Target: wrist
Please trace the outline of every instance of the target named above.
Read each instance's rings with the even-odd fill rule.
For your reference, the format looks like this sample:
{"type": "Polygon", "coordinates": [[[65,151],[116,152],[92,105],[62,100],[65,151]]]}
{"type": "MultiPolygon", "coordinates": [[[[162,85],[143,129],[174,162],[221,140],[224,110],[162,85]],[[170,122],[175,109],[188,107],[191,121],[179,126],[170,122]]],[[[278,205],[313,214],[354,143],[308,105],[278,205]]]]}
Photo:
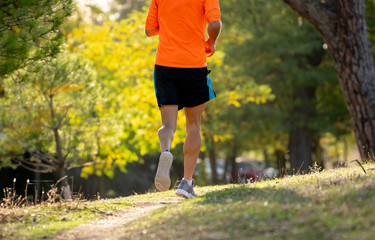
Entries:
{"type": "Polygon", "coordinates": [[[210,45],[215,45],[216,40],[214,40],[210,38],[209,37],[208,42],[210,45]]]}

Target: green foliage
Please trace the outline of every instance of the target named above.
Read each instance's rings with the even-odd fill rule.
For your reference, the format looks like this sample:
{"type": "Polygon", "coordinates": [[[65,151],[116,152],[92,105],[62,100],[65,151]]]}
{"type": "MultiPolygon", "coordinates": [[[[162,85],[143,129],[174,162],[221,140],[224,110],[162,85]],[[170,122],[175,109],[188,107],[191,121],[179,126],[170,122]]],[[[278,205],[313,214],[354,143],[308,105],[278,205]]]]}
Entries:
{"type": "MultiPolygon", "coordinates": [[[[75,52],[80,52],[94,63],[99,75],[106,99],[104,104],[103,110],[98,112],[99,116],[114,121],[107,127],[118,125],[117,137],[121,138],[121,146],[134,152],[141,156],[148,154],[154,154],[159,152],[159,145],[157,131],[161,124],[160,115],[157,105],[154,90],[153,71],[158,38],[147,38],[144,33],[144,23],[147,12],[145,8],[142,12],[133,12],[125,19],[119,22],[106,20],[102,25],[86,25],[72,30],[68,37],[71,50],[75,52]]],[[[266,85],[258,86],[245,78],[238,76],[231,78],[230,69],[221,64],[225,53],[218,51],[208,62],[209,68],[213,69],[212,77],[213,86],[219,96],[208,105],[215,105],[211,108],[214,112],[210,115],[215,117],[210,121],[214,124],[205,124],[205,133],[212,132],[215,139],[231,139],[235,133],[229,128],[223,127],[219,121],[221,117],[234,113],[226,110],[238,108],[242,104],[251,102],[263,103],[271,97],[270,90],[266,85]]],[[[179,112],[178,128],[172,147],[176,146],[184,141],[185,135],[185,123],[183,111],[179,112]]],[[[94,173],[93,169],[87,169],[87,173],[94,173]]]]}
{"type": "Polygon", "coordinates": [[[220,2],[223,13],[224,28],[220,40],[225,53],[224,64],[230,71],[230,76],[240,76],[243,80],[241,88],[244,82],[267,86],[271,87],[273,96],[268,103],[261,105],[245,105],[242,111],[236,110],[245,117],[240,119],[234,117],[237,122],[233,125],[240,126],[238,133],[249,136],[245,142],[248,148],[263,148],[281,146],[285,151],[289,142],[287,136],[292,126],[307,126],[317,132],[329,132],[340,134],[347,134],[350,130],[350,122],[340,88],[333,69],[333,63],[322,47],[323,42],[312,26],[296,14],[280,1],[247,1],[237,0],[220,2]]]}
{"type": "MultiPolygon", "coordinates": [[[[210,75],[217,98],[209,103],[205,114],[202,128],[205,136],[208,140],[202,150],[208,150],[218,143],[222,153],[229,152],[236,148],[238,153],[252,149],[272,148],[276,146],[286,148],[288,132],[292,123],[305,124],[317,129],[330,130],[334,122],[345,119],[346,109],[341,96],[331,63],[328,58],[318,67],[314,65],[314,53],[320,54],[322,42],[312,27],[281,3],[272,3],[264,1],[235,1],[222,3],[224,28],[218,43],[218,49],[213,58],[208,59],[208,67],[214,71],[210,75]],[[298,98],[301,88],[315,87],[324,82],[325,86],[316,90],[319,103],[316,99],[311,102],[298,98]],[[293,110],[312,105],[317,114],[313,117],[293,110]],[[324,89],[334,89],[337,95],[326,96],[324,89]],[[324,101],[334,101],[334,104],[326,105],[324,101]]],[[[101,119],[111,119],[107,127],[117,126],[117,132],[113,132],[112,138],[121,140],[122,149],[129,149],[140,157],[145,154],[153,154],[160,151],[156,132],[160,125],[160,118],[155,99],[152,79],[155,52],[157,47],[157,38],[145,38],[144,33],[144,21],[147,13],[143,12],[134,12],[121,22],[106,20],[100,25],[83,25],[74,29],[68,34],[69,43],[71,51],[80,52],[94,63],[101,80],[101,88],[105,91],[103,107],[97,112],[101,119]]],[[[180,113],[177,134],[174,141],[175,145],[182,143],[184,139],[184,119],[180,113]]],[[[100,174],[100,171],[87,168],[83,172],[100,174]]]]}
{"type": "Polygon", "coordinates": [[[63,41],[63,36],[59,30],[60,26],[66,18],[72,14],[72,0],[3,0],[0,5],[0,78],[33,62],[49,56],[54,56],[60,51],[60,47],[63,41]]]}
{"type": "MultiPolygon", "coordinates": [[[[223,51],[217,51],[212,59],[208,60],[208,67],[212,69],[210,76],[214,90],[215,90],[218,97],[209,103],[203,117],[203,130],[205,138],[209,138],[212,144],[219,142],[226,146],[231,146],[233,142],[239,143],[249,136],[248,131],[249,120],[248,109],[255,106],[264,104],[274,98],[268,85],[262,84],[258,84],[251,78],[234,74],[235,70],[229,65],[222,61],[226,56],[223,51]],[[247,132],[242,130],[247,128],[247,132]]],[[[205,146],[209,148],[213,146],[205,146]]]]}
{"type": "MultiPolygon", "coordinates": [[[[64,151],[72,165],[94,161],[83,168],[82,176],[86,177],[90,174],[113,176],[115,166],[126,172],[126,162],[139,160],[145,154],[157,154],[159,150],[157,131],[161,124],[154,91],[153,80],[154,59],[157,46],[157,38],[146,38],[144,34],[145,8],[140,12],[133,12],[120,22],[108,20],[106,16],[99,25],[85,23],[71,24],[65,29],[69,52],[61,59],[42,62],[38,59],[58,53],[62,40],[58,30],[65,18],[71,11],[71,1],[7,1],[0,5],[0,38],[1,77],[32,61],[40,62],[24,72],[20,71],[12,75],[18,81],[28,82],[14,88],[14,81],[9,78],[5,79],[5,85],[0,91],[6,94],[6,98],[1,98],[5,107],[0,110],[3,129],[0,139],[3,152],[20,155],[37,147],[55,156],[52,129],[60,125],[59,131],[64,137],[64,151]],[[48,108],[48,90],[53,96],[56,117],[52,118],[48,108]],[[11,21],[11,17],[25,16],[22,21],[11,21]],[[72,53],[79,53],[79,58],[72,57],[71,63],[67,60],[72,53]]],[[[332,62],[322,49],[322,41],[311,26],[280,2],[235,0],[221,2],[224,27],[218,43],[218,50],[212,58],[208,59],[208,67],[214,71],[210,75],[217,98],[209,103],[205,113],[202,129],[207,140],[203,150],[210,150],[215,144],[221,154],[238,153],[251,149],[286,148],[288,133],[292,125],[305,125],[320,132],[330,132],[338,136],[346,134],[350,125],[339,86],[333,71],[332,62]],[[303,99],[303,89],[313,90],[313,98],[303,99]],[[311,115],[295,110],[304,108],[310,105],[313,110],[311,115]]],[[[173,147],[183,142],[185,125],[183,111],[180,111],[177,131],[173,147]]],[[[3,163],[10,164],[10,159],[2,158],[3,163]]]]}
{"type": "Polygon", "coordinates": [[[373,51],[375,54],[375,1],[373,0],[366,0],[366,10],[367,24],[367,28],[369,36],[373,51]]]}
{"type": "MultiPolygon", "coordinates": [[[[155,55],[158,40],[154,38],[146,38],[144,31],[144,22],[147,12],[134,12],[121,22],[107,21],[100,25],[86,25],[75,29],[68,35],[71,51],[80,52],[94,63],[99,74],[100,84],[103,91],[103,102],[98,109],[97,113],[100,118],[104,128],[113,129],[110,134],[103,135],[104,138],[117,140],[117,148],[107,148],[121,155],[125,152],[135,160],[144,155],[159,152],[159,145],[157,131],[161,124],[160,115],[154,92],[153,71],[155,55]]],[[[183,141],[183,133],[175,135],[174,145],[183,141]]],[[[184,122],[181,111],[178,124],[180,128],[184,128],[184,122]]],[[[82,171],[88,174],[96,172],[88,167],[82,171]]]]}
{"type": "Polygon", "coordinates": [[[34,168],[37,162],[41,163],[41,170],[48,172],[53,171],[60,164],[57,159],[56,145],[61,144],[66,161],[65,168],[90,160],[97,152],[98,147],[96,143],[95,135],[97,131],[96,120],[94,116],[94,108],[97,103],[98,89],[96,85],[96,78],[95,73],[89,63],[78,56],[65,52],[60,58],[49,61],[43,60],[23,70],[19,70],[4,80],[5,98],[1,98],[1,132],[3,136],[1,143],[1,154],[8,157],[7,164],[2,157],[1,166],[10,165],[9,158],[18,159],[26,167],[34,168]],[[56,143],[55,129],[60,135],[62,143],[56,143]],[[14,82],[21,79],[27,80],[16,84],[14,82]]]}
{"type": "Polygon", "coordinates": [[[126,171],[125,167],[128,162],[139,160],[139,150],[134,147],[133,142],[134,130],[124,133],[124,129],[130,128],[121,120],[122,115],[117,115],[118,109],[121,102],[115,102],[118,93],[116,86],[111,89],[107,88],[103,76],[98,74],[91,62],[79,55],[66,51],[63,55],[51,61],[41,61],[25,70],[19,71],[4,81],[6,92],[6,97],[2,98],[1,119],[3,137],[0,144],[2,148],[2,166],[12,165],[10,159],[17,159],[22,166],[34,169],[37,163],[43,163],[40,170],[46,172],[54,171],[61,163],[56,159],[58,155],[55,129],[60,134],[65,169],[81,165],[85,166],[82,170],[82,176],[86,177],[90,174],[100,175],[105,174],[109,177],[113,177],[115,168],[119,167],[122,171],[126,171]],[[26,79],[13,87],[15,80],[26,79]]]}

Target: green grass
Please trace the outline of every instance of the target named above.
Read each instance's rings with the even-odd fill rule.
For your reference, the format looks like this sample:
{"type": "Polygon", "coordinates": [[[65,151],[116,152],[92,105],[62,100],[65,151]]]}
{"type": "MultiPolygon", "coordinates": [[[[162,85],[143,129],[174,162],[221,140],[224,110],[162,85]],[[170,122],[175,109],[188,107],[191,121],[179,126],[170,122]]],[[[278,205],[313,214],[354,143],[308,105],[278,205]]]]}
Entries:
{"type": "Polygon", "coordinates": [[[129,208],[133,205],[131,201],[125,201],[119,198],[119,199],[110,200],[88,201],[81,202],[77,201],[69,203],[44,204],[36,206],[11,209],[0,208],[0,239],[4,238],[19,239],[42,239],[53,235],[62,230],[69,229],[94,219],[110,215],[114,212],[129,208]]]}
{"type": "MultiPolygon", "coordinates": [[[[175,197],[173,190],[161,193],[152,193],[116,199],[87,202],[63,203],[48,206],[44,205],[33,207],[10,210],[0,208],[0,239],[41,239],[53,236],[61,231],[98,218],[102,218],[117,212],[147,203],[174,202],[154,211],[149,215],[136,220],[124,226],[122,239],[230,239],[365,239],[373,239],[375,232],[375,172],[370,170],[365,175],[360,167],[344,168],[268,181],[264,181],[251,184],[197,187],[196,192],[201,196],[195,199],[176,202],[179,198],[175,197]]],[[[367,170],[375,165],[365,165],[367,170]]]]}
{"type": "MultiPolygon", "coordinates": [[[[126,239],[222,239],[341,239],[373,239],[375,232],[375,171],[369,171],[365,175],[360,168],[345,168],[298,176],[287,177],[283,179],[259,182],[253,184],[198,188],[197,192],[205,195],[195,199],[185,201],[175,206],[167,206],[142,219],[136,221],[125,229],[128,235],[126,239]]],[[[366,169],[372,166],[366,164],[366,169]]]]}

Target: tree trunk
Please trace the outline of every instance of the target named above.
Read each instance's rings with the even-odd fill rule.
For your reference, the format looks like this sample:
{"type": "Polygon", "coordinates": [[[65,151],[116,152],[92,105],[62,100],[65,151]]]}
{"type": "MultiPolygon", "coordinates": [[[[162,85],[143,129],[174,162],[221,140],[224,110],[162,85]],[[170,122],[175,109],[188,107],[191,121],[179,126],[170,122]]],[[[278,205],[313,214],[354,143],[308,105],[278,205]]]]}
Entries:
{"type": "Polygon", "coordinates": [[[315,135],[314,138],[314,156],[314,160],[317,165],[320,169],[321,170],[325,169],[325,166],[323,157],[323,153],[324,149],[322,148],[320,144],[320,140],[321,136],[319,135],[315,135]]]}
{"type": "Polygon", "coordinates": [[[207,178],[206,165],[206,161],[205,154],[202,153],[202,158],[200,159],[202,159],[199,171],[199,175],[202,182],[203,180],[203,183],[207,184],[208,182],[207,178]]]}
{"type": "Polygon", "coordinates": [[[42,174],[37,170],[40,170],[40,167],[38,163],[36,165],[36,170],[38,171],[35,171],[35,189],[37,193],[36,195],[35,193],[35,197],[38,199],[41,192],[41,186],[40,188],[41,178],[40,176],[42,174]]]}
{"type": "Polygon", "coordinates": [[[103,174],[100,176],[100,183],[99,187],[100,185],[99,192],[96,194],[98,194],[98,198],[99,200],[100,196],[105,196],[105,178],[103,174]]]}
{"type": "Polygon", "coordinates": [[[56,119],[54,108],[54,95],[51,94],[49,97],[49,104],[51,117],[54,123],[59,121],[59,123],[53,126],[52,130],[54,134],[55,146],[56,153],[57,157],[58,166],[57,169],[56,169],[60,179],[64,178],[63,179],[61,183],[62,183],[62,194],[64,199],[70,201],[72,200],[72,196],[69,184],[65,174],[65,162],[66,158],[63,154],[62,151],[62,147],[61,138],[59,134],[58,130],[62,121],[62,119],[56,119]]]}
{"type": "Polygon", "coordinates": [[[289,157],[290,167],[293,174],[297,173],[300,174],[308,173],[311,166],[312,166],[313,138],[315,130],[309,127],[309,119],[316,117],[316,103],[315,105],[316,88],[315,86],[311,87],[307,86],[308,87],[301,87],[295,95],[295,99],[301,103],[295,105],[292,109],[290,115],[292,117],[290,121],[291,123],[289,137],[289,157]]]}
{"type": "Polygon", "coordinates": [[[363,29],[354,26],[360,23],[354,21],[349,24],[353,26],[351,30],[353,37],[350,41],[346,35],[348,30],[340,29],[338,34],[341,35],[335,41],[331,49],[331,53],[336,63],[335,66],[345,98],[348,110],[350,114],[358,147],[363,161],[368,158],[372,159],[375,155],[375,73],[373,57],[365,52],[372,52],[367,34],[363,29]]]}
{"type": "Polygon", "coordinates": [[[314,25],[323,38],[335,62],[335,67],[351,119],[356,139],[357,144],[362,160],[370,159],[374,161],[375,151],[375,69],[373,56],[367,31],[367,27],[365,13],[365,0],[327,0],[323,2],[319,0],[283,0],[288,4],[303,17],[314,25]]]}
{"type": "Polygon", "coordinates": [[[289,159],[291,166],[291,170],[293,174],[301,174],[308,173],[309,169],[312,165],[312,152],[313,132],[306,127],[293,126],[290,132],[289,145],[289,159]]]}
{"type": "Polygon", "coordinates": [[[72,201],[72,196],[70,187],[68,183],[68,178],[67,180],[65,169],[63,168],[59,168],[57,172],[58,174],[59,179],[64,179],[61,181],[62,187],[62,195],[64,199],[68,201],[72,201]]]}
{"type": "Polygon", "coordinates": [[[345,164],[348,160],[348,145],[347,141],[345,137],[343,137],[343,146],[344,144],[343,153],[343,162],[345,162],[345,164]]]}
{"type": "Polygon", "coordinates": [[[284,151],[278,148],[275,148],[274,153],[274,154],[276,158],[277,163],[279,172],[280,173],[280,177],[283,177],[285,175],[286,171],[286,163],[287,161],[285,155],[286,155],[284,151]]]}
{"type": "Polygon", "coordinates": [[[270,161],[267,149],[265,147],[263,150],[263,154],[264,160],[266,167],[270,167],[271,163],[270,165],[270,161]]]}
{"type": "Polygon", "coordinates": [[[62,190],[64,199],[70,201],[72,200],[72,196],[69,184],[68,183],[68,179],[63,177],[67,176],[65,174],[65,157],[63,156],[61,142],[60,136],[58,132],[58,129],[53,129],[55,139],[56,147],[56,151],[57,157],[59,164],[58,170],[57,171],[60,179],[63,178],[64,178],[61,183],[62,183],[62,190]]]}
{"type": "Polygon", "coordinates": [[[213,140],[211,143],[210,149],[209,147],[208,152],[210,164],[212,175],[212,182],[213,184],[217,184],[218,183],[218,179],[216,163],[216,157],[215,144],[213,140]]]}
{"type": "Polygon", "coordinates": [[[234,143],[230,157],[229,157],[231,165],[232,165],[232,170],[231,172],[233,183],[238,183],[239,181],[238,170],[237,161],[236,163],[237,153],[237,145],[238,144],[234,143]]]}
{"type": "Polygon", "coordinates": [[[203,132],[204,140],[205,138],[206,146],[207,150],[206,151],[208,154],[209,161],[210,163],[212,183],[215,184],[219,183],[218,182],[218,178],[216,162],[216,149],[214,139],[210,135],[203,132]]]}
{"type": "Polygon", "coordinates": [[[222,181],[224,184],[228,183],[228,177],[227,179],[228,174],[227,174],[229,166],[230,160],[228,157],[226,157],[224,167],[224,174],[222,180],[222,181]]]}
{"type": "Polygon", "coordinates": [[[230,162],[232,166],[231,175],[232,175],[232,179],[233,183],[238,183],[239,181],[238,171],[237,162],[236,163],[235,158],[230,158],[230,162]]]}

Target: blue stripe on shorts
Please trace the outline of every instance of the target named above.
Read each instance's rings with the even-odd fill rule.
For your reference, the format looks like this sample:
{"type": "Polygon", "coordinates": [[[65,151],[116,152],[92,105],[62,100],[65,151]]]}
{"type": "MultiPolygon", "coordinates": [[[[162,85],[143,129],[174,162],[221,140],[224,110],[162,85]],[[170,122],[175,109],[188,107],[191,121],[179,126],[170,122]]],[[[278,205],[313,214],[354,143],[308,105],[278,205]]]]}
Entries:
{"type": "Polygon", "coordinates": [[[211,81],[208,75],[207,76],[207,85],[209,88],[209,98],[210,100],[215,98],[216,97],[212,87],[211,81]]]}
{"type": "Polygon", "coordinates": [[[155,72],[154,74],[154,86],[155,92],[155,96],[157,96],[157,89],[155,79],[155,72]]]}

